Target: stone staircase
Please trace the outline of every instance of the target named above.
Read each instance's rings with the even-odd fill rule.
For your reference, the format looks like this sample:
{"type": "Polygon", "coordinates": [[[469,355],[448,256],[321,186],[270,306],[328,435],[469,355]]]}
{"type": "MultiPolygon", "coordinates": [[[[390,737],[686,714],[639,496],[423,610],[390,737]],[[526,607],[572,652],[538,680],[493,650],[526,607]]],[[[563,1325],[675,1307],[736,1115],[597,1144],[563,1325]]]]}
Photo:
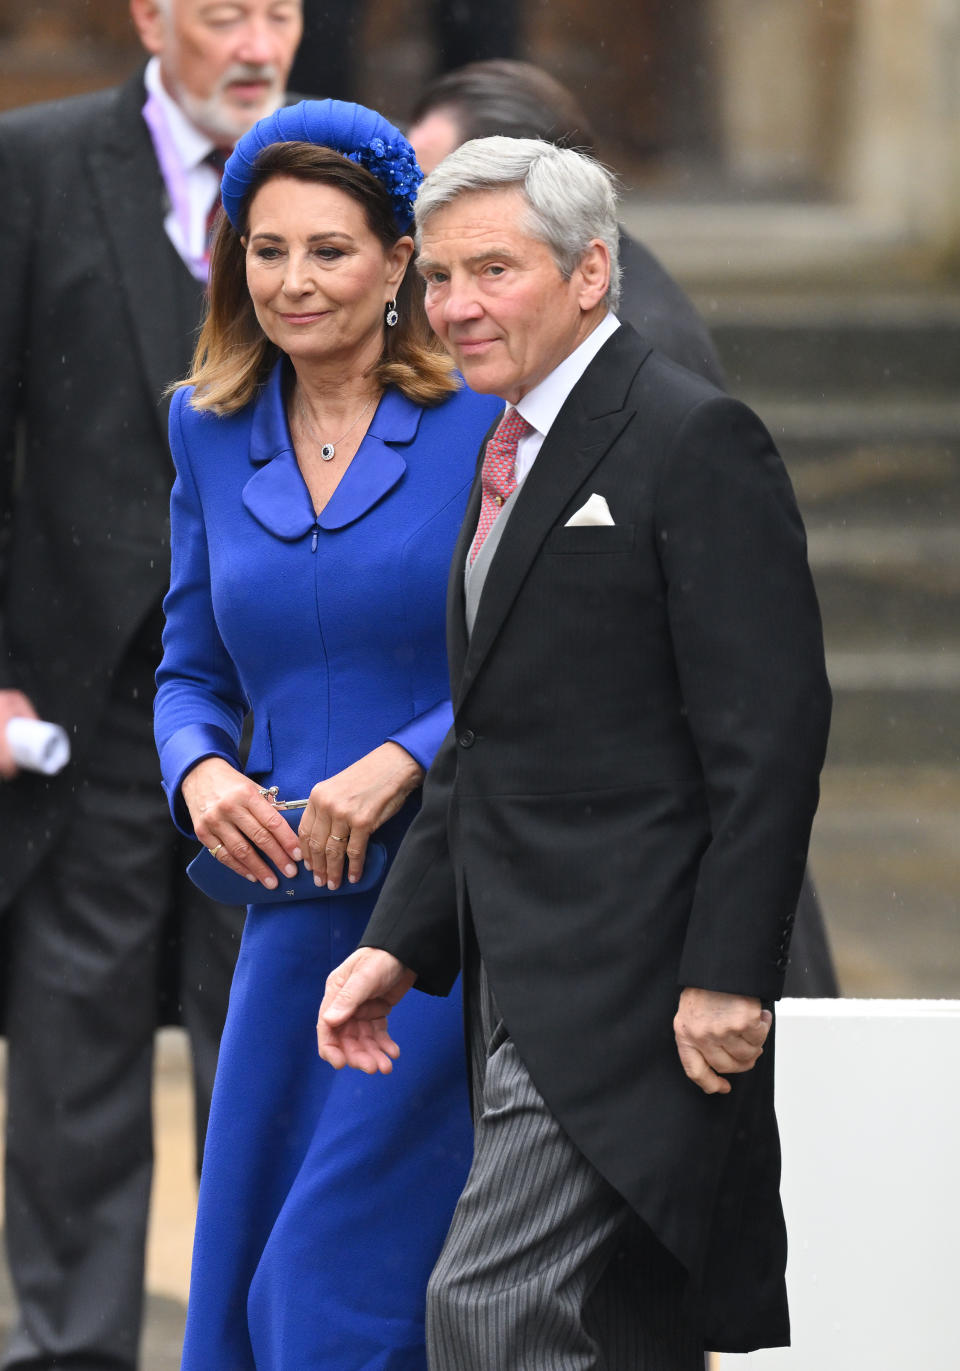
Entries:
{"type": "Polygon", "coordinates": [[[960,296],[925,290],[871,295],[818,290],[800,298],[770,291],[755,299],[714,300],[713,331],[734,392],[748,400],[769,425],[789,467],[808,528],[811,560],[821,601],[836,706],[829,761],[834,765],[954,766],[960,763],[960,296]]]}
{"type": "Polygon", "coordinates": [[[694,292],[708,317],[734,393],[746,399],[765,419],[788,465],[807,526],[811,561],[820,599],[835,703],[831,741],[811,859],[833,934],[843,986],[847,993],[949,996],[960,992],[960,529],[960,293],[927,285],[853,284],[847,278],[787,288],[773,282],[694,292]]]}
{"type": "Polygon", "coordinates": [[[960,286],[937,283],[929,249],[909,239],[901,227],[848,206],[813,202],[672,202],[628,196],[622,218],[684,283],[711,325],[734,392],[746,398],[768,423],[787,462],[807,524],[811,561],[821,602],[835,704],[833,730],[811,850],[811,866],[824,905],[844,994],[869,996],[956,997],[960,992],[960,286]]]}

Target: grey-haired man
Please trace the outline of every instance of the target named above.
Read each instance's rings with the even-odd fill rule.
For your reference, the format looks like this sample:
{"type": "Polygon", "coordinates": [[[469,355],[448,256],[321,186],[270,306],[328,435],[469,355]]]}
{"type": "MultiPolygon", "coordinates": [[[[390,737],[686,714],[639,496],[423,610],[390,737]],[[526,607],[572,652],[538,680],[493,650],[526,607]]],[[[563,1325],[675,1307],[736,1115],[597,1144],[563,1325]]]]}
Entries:
{"type": "Polygon", "coordinates": [[[410,987],[445,994],[464,960],[476,1121],[475,1161],[427,1296],[432,1371],[695,1370],[707,1349],[738,1351],[788,1342],[770,1004],[780,993],[827,735],[829,704],[819,616],[791,486],[767,431],[747,408],[661,356],[617,320],[616,206],[607,174],[587,157],[532,141],[491,138],[466,143],[430,176],[418,196],[419,259],[431,322],[474,388],[501,396],[509,408],[485,452],[450,575],[448,634],[455,722],[426,782],[424,800],[357,951],[331,976],[317,1027],[321,1054],[334,1065],[389,1072],[399,1051],[388,1034],[387,1011],[410,987]]]}
{"type": "Polygon", "coordinates": [[[193,1046],[200,1148],[242,914],[202,899],[183,876],[191,851],[168,825],[152,733],[152,701],[169,562],[167,524],[171,476],[163,392],[188,366],[203,305],[209,221],[219,195],[218,159],[257,118],[279,105],[300,33],[301,0],[131,0],[130,11],[151,61],[122,87],[11,112],[0,118],[0,163],[5,199],[0,241],[7,269],[0,301],[0,891],[3,999],[8,1047],[5,1237],[19,1314],[3,1357],[3,1368],[131,1371],[137,1362],[152,1155],[151,1076],[154,1031],[161,1013],[186,1023],[193,1046]],[[52,779],[20,770],[5,741],[8,720],[36,715],[58,722],[69,734],[73,761],[52,779]],[[160,1006],[160,985],[174,993],[160,1006]]]}

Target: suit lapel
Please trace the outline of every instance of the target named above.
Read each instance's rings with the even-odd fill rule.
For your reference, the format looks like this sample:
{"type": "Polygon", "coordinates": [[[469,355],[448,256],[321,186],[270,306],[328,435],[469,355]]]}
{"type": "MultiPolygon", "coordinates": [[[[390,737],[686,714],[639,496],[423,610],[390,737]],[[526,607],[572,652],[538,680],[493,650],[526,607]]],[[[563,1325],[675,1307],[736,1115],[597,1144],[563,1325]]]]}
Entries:
{"type": "Polygon", "coordinates": [[[88,166],[104,232],[117,266],[121,289],[149,393],[157,400],[157,422],[166,438],[166,408],[159,399],[170,382],[185,374],[203,299],[201,285],[194,281],[164,232],[165,190],[147,127],[141,116],[144,92],[142,72],[118,90],[114,115],[102,140],[87,151],[88,166]]]}
{"type": "Polygon", "coordinates": [[[564,509],[628,424],[635,411],[624,406],[628,385],[650,350],[628,326],[622,326],[598,353],[563,405],[520,491],[486,578],[470,642],[466,644],[463,604],[463,567],[470,539],[479,516],[480,482],[476,480],[454,558],[448,602],[448,621],[451,626],[451,677],[455,684],[454,702],[459,705],[471,686],[502,625],[544,541],[564,509]]]}

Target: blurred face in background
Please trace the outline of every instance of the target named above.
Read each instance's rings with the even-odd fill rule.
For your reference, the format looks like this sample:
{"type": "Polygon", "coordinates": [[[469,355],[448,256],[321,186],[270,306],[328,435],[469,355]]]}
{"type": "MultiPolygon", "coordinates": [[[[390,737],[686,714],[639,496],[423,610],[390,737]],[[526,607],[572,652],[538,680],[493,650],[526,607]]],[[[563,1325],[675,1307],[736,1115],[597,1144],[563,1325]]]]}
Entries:
{"type": "Polygon", "coordinates": [[[428,113],[408,130],[408,139],[413,148],[419,164],[425,175],[429,174],[440,162],[459,146],[462,140],[452,107],[442,107],[428,113]]]}
{"type": "Polygon", "coordinates": [[[144,47],[160,59],[161,75],[166,88],[194,124],[220,146],[230,147],[260,118],[276,109],[283,99],[288,74],[302,33],[302,0],[131,0],[131,13],[144,47]]]}

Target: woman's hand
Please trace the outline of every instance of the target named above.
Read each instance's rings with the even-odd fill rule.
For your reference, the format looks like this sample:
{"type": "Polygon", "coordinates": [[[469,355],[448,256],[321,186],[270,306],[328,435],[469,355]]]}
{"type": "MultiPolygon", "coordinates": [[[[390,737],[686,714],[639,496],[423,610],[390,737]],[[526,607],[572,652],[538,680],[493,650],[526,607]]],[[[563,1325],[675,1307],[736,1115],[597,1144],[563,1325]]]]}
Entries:
{"type": "Polygon", "coordinates": [[[205,758],[190,770],[181,782],[181,792],[190,814],[197,837],[220,862],[252,881],[259,881],[269,890],[277,889],[277,878],[259,854],[264,853],[287,877],[296,875],[296,863],[303,859],[298,837],[284,818],[261,793],[256,784],[222,758],[205,758]]]}
{"type": "Polygon", "coordinates": [[[299,830],[305,866],[313,871],[316,885],[337,889],[341,883],[346,857],[349,861],[348,882],[355,882],[362,874],[369,835],[396,813],[409,795],[423,781],[424,769],[396,742],[386,742],[344,770],[313,787],[299,830]]]}

